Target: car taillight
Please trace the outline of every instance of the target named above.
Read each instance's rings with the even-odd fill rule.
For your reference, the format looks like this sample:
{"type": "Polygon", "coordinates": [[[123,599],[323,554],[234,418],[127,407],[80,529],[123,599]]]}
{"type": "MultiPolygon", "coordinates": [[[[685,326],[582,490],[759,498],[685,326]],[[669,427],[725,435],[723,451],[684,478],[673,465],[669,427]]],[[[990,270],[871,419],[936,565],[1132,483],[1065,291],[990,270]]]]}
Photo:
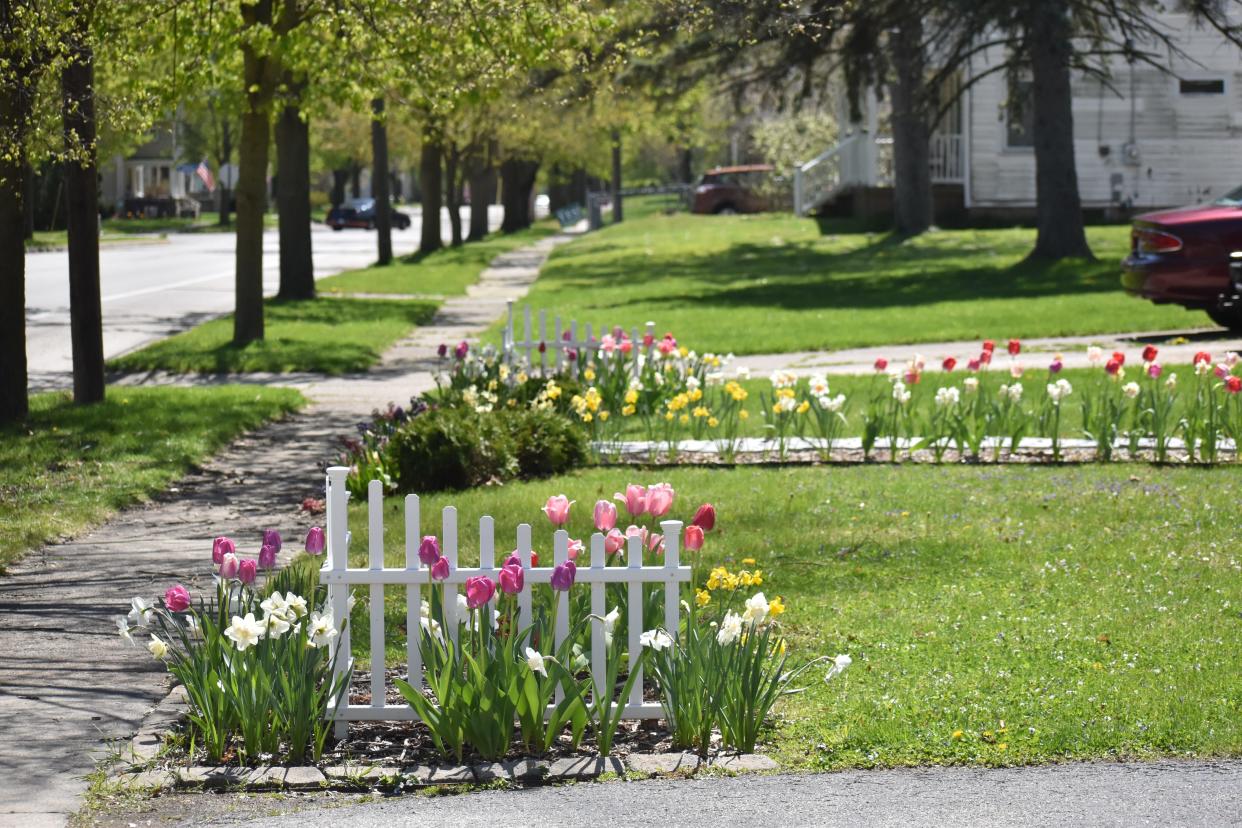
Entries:
{"type": "Polygon", "coordinates": [[[1150,229],[1140,229],[1136,228],[1132,234],[1136,251],[1142,253],[1170,253],[1179,251],[1184,247],[1181,239],[1169,233],[1150,229]]]}

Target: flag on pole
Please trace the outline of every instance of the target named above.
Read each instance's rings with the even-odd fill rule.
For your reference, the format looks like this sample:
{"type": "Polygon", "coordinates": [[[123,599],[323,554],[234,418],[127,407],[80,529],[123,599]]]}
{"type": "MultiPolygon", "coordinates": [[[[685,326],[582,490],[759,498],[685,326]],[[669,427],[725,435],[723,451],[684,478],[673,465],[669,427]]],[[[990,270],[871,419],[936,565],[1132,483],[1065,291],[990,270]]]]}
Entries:
{"type": "Polygon", "coordinates": [[[210,192],[214,191],[215,186],[213,177],[205,159],[199,162],[201,163],[195,168],[195,173],[203,182],[210,192]]]}

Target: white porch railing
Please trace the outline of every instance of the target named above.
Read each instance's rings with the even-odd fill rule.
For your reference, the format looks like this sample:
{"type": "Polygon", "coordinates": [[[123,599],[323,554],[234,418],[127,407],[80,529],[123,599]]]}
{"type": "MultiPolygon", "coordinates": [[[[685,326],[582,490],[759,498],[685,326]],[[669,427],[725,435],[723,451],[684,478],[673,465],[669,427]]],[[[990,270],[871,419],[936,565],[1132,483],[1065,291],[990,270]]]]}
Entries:
{"type": "MultiPolygon", "coordinates": [[[[333,672],[338,676],[353,665],[348,617],[350,592],[355,585],[369,587],[371,695],[370,704],[349,704],[347,688],[339,706],[333,699],[326,714],[334,720],[337,739],[345,737],[348,721],[411,720],[418,718],[409,704],[386,704],[384,589],[389,585],[405,586],[406,665],[410,684],[421,687],[423,674],[420,648],[422,591],[431,584],[430,569],[421,564],[418,554],[422,529],[419,499],[415,494],[405,497],[404,526],[405,567],[385,566],[382,483],[372,480],[368,487],[368,567],[349,568],[347,467],[328,467],[326,476],[327,550],[319,581],[327,585],[334,624],[342,632],[333,672]]],[[[661,566],[643,566],[642,541],[637,536],[627,539],[626,566],[606,566],[603,534],[591,535],[589,565],[578,567],[574,589],[589,588],[592,619],[590,627],[590,664],[596,687],[604,685],[606,652],[603,619],[608,610],[605,604],[605,583],[628,584],[628,650],[632,670],[641,651],[640,636],[643,629],[643,584],[664,585],[664,627],[675,635],[680,617],[680,585],[691,580],[691,567],[679,565],[682,521],[663,521],[664,553],[661,566]]],[[[484,575],[498,580],[494,518],[484,515],[479,520],[479,566],[459,568],[458,515],[454,506],[443,508],[440,538],[442,553],[449,561],[450,574],[444,583],[444,609],[447,633],[455,639],[459,631],[456,597],[467,578],[484,575]]],[[[524,630],[533,621],[532,594],[535,588],[549,589],[554,566],[568,560],[568,533],[559,529],[553,535],[553,566],[531,567],[532,529],[528,523],[516,526],[516,552],[525,570],[525,586],[518,596],[519,627],[524,630]]],[[[654,719],[664,715],[660,704],[643,702],[641,674],[634,684],[622,716],[633,719],[654,719]]],[[[559,604],[554,640],[557,647],[568,637],[570,628],[568,591],[551,593],[559,604]]]]}
{"type": "Polygon", "coordinates": [[[933,183],[955,184],[964,182],[964,140],[962,134],[950,134],[937,132],[932,134],[930,141],[930,157],[931,177],[933,183]]]}

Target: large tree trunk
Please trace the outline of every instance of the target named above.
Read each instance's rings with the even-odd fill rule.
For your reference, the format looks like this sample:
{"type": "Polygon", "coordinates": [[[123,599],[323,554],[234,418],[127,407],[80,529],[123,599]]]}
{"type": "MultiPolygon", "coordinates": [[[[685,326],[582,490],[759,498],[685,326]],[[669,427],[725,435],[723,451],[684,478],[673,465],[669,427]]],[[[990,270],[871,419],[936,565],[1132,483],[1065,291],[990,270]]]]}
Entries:
{"type": "MultiPolygon", "coordinates": [[[[21,83],[0,84],[0,133],[13,142],[15,153],[0,153],[0,423],[24,419],[28,412],[28,401],[25,314],[25,203],[27,166],[25,152],[25,138],[31,112],[32,98],[21,83]]],[[[9,32],[0,30],[0,34],[8,36],[9,32]]],[[[24,78],[34,82],[28,73],[24,78]]]]}
{"type": "Polygon", "coordinates": [[[80,24],[68,39],[67,60],[61,75],[63,128],[66,153],[65,176],[67,191],[67,224],[74,401],[79,404],[101,403],[105,395],[104,363],[100,285],[98,189],[94,77],[94,60],[84,17],[76,16],[80,24]]]}
{"type": "Polygon", "coordinates": [[[612,168],[610,185],[613,208],[613,223],[619,223],[623,221],[623,207],[621,190],[622,186],[622,151],[621,136],[619,130],[613,129],[611,137],[611,164],[612,168]]]}
{"type": "MultiPolygon", "coordinates": [[[[258,53],[247,37],[243,37],[243,51],[246,106],[241,123],[238,182],[236,187],[237,211],[235,282],[234,345],[243,346],[264,337],[263,280],[263,241],[266,188],[271,132],[270,106],[273,83],[272,57],[258,53]]],[[[272,23],[272,0],[259,0],[253,3],[242,3],[243,28],[246,34],[272,23]]]]}
{"type": "Polygon", "coordinates": [[[529,227],[532,222],[531,208],[532,192],[537,177],[539,162],[521,159],[508,159],[500,165],[500,174],[502,182],[501,197],[504,213],[501,231],[507,233],[515,232],[529,227]]]}
{"type": "Polygon", "coordinates": [[[441,168],[442,147],[439,137],[430,130],[424,131],[422,152],[420,163],[420,176],[422,224],[419,252],[426,254],[442,248],[443,244],[441,234],[440,215],[443,187],[441,168]]]}
{"type": "Polygon", "coordinates": [[[351,198],[356,199],[361,198],[361,178],[362,166],[356,162],[352,162],[349,170],[350,176],[350,188],[351,198]]]}
{"type": "Polygon", "coordinates": [[[230,190],[225,181],[225,166],[231,163],[233,152],[233,139],[230,121],[223,119],[220,128],[221,132],[217,158],[217,178],[216,183],[218,190],[218,224],[223,227],[228,225],[230,220],[230,190]]]}
{"type": "Polygon", "coordinates": [[[685,147],[680,151],[678,168],[679,180],[682,184],[693,184],[693,149],[689,147],[685,147]]]}
{"type": "Polygon", "coordinates": [[[928,114],[922,19],[915,15],[904,15],[902,22],[892,39],[892,55],[896,78],[891,90],[894,176],[894,221],[897,234],[912,237],[925,231],[931,226],[933,218],[933,200],[930,167],[930,126],[928,114]]]}
{"type": "Polygon", "coordinates": [[[27,162],[23,167],[24,185],[24,237],[27,241],[33,238],[35,223],[35,178],[33,166],[27,162]]]}
{"type": "Polygon", "coordinates": [[[496,145],[495,140],[489,140],[486,150],[479,148],[468,163],[471,200],[470,227],[468,241],[478,241],[484,239],[490,231],[489,220],[489,207],[495,201],[498,181],[495,163],[496,145]]]}
{"type": "Polygon", "coordinates": [[[1034,116],[1033,140],[1036,166],[1037,236],[1035,247],[1028,258],[1050,260],[1072,257],[1093,258],[1085,234],[1074,154],[1070,64],[1072,55],[1071,32],[1067,0],[1028,0],[1025,35],[1031,63],[1034,116]]]}
{"type": "Polygon", "coordinates": [[[330,197],[331,207],[337,207],[344,203],[346,186],[349,178],[349,169],[336,169],[332,171],[333,182],[330,197]]]}
{"type": "Polygon", "coordinates": [[[311,225],[310,190],[310,161],[309,128],[296,105],[285,105],[276,124],[277,176],[280,185],[277,191],[277,200],[279,219],[279,264],[280,268],[279,297],[283,299],[312,299],[315,295],[311,225]]]}
{"type": "Polygon", "coordinates": [[[462,201],[459,171],[461,167],[461,154],[457,144],[451,142],[445,156],[445,183],[446,205],[448,209],[451,234],[451,245],[455,247],[460,246],[463,242],[462,227],[460,211],[462,201]]]}
{"type": "Polygon", "coordinates": [[[378,97],[372,100],[372,115],[371,128],[373,169],[372,167],[372,196],[375,202],[378,265],[386,265],[392,262],[392,238],[390,180],[386,126],[384,119],[384,98],[378,97]]]}

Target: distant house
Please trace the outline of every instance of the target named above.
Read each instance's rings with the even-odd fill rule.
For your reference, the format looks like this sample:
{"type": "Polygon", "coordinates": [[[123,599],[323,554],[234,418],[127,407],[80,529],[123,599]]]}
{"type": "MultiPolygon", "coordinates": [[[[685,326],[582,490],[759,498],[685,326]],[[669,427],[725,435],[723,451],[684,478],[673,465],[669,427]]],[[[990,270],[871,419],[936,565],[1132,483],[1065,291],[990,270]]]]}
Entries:
{"type": "MultiPolygon", "coordinates": [[[[152,130],[149,140],[128,156],[118,155],[101,165],[101,202],[113,208],[118,216],[152,216],[197,214],[200,204],[214,207],[214,200],[205,184],[195,172],[198,160],[182,159],[172,127],[158,127],[152,130]]],[[[225,165],[223,170],[211,170],[216,182],[222,181],[231,188],[237,179],[235,165],[225,165]]]]}
{"type": "MultiPolygon", "coordinates": [[[[1186,14],[1160,15],[1187,57],[1172,61],[1169,73],[1141,63],[1130,64],[1120,57],[1111,62],[1111,85],[1076,72],[1072,80],[1075,155],[1080,194],[1085,210],[1119,213],[1212,200],[1242,184],[1242,51],[1211,29],[1195,27],[1186,14]]],[[[1019,78],[1014,102],[1004,72],[986,76],[969,86],[932,135],[931,162],[939,212],[1018,217],[1032,212],[1035,204],[1035,164],[1032,141],[1033,114],[1028,95],[1029,82],[1019,78]]],[[[891,201],[891,138],[877,129],[884,111],[872,95],[864,120],[847,131],[841,143],[803,167],[799,207],[803,213],[815,207],[843,207],[868,215],[886,211],[891,201]]],[[[998,47],[977,54],[962,75],[970,79],[1002,60],[998,47]]]]}

